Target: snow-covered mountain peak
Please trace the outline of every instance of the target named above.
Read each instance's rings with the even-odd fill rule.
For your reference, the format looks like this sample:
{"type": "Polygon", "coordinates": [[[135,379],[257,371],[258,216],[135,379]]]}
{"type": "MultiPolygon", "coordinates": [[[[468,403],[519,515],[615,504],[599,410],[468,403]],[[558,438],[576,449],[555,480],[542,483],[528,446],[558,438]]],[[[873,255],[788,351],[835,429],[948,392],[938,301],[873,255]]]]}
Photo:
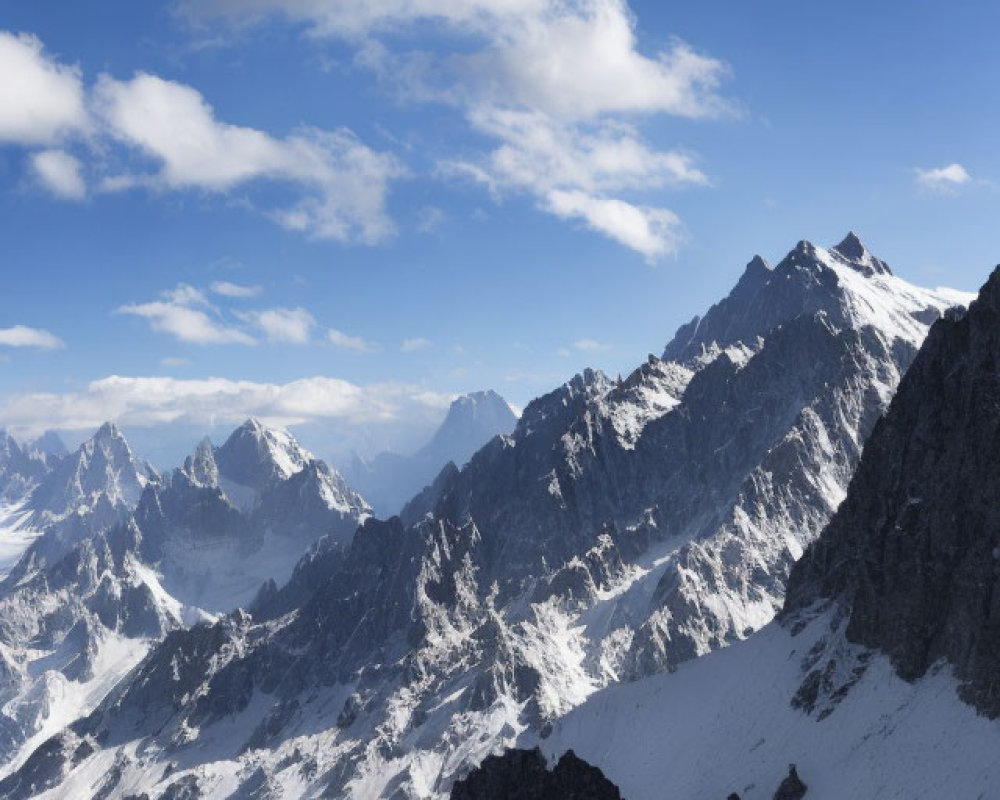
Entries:
{"type": "Polygon", "coordinates": [[[24,449],[30,453],[38,454],[47,457],[61,458],[68,455],[69,451],[59,434],[54,431],[48,430],[38,437],[25,444],[24,449]]]}
{"type": "Polygon", "coordinates": [[[969,303],[973,296],[967,293],[944,289],[929,290],[917,287],[894,275],[882,261],[871,254],[856,235],[850,233],[840,244],[828,250],[803,239],[771,270],[762,259],[753,258],[729,295],[706,312],[680,328],[664,352],[663,359],[695,365],[737,343],[751,344],[776,326],[799,315],[824,311],[837,328],[874,328],[890,346],[898,339],[915,348],[921,343],[930,324],[949,308],[969,303]]]}
{"type": "Polygon", "coordinates": [[[220,473],[229,480],[258,490],[274,479],[285,480],[301,470],[313,456],[300,445],[291,433],[283,429],[266,426],[255,418],[250,418],[233,432],[222,446],[215,451],[215,459],[220,473]]]}
{"type": "Polygon", "coordinates": [[[831,252],[840,256],[850,264],[866,273],[887,274],[891,276],[892,272],[887,263],[871,254],[871,253],[854,231],[849,231],[842,241],[833,247],[831,252]]]}
{"type": "Polygon", "coordinates": [[[113,505],[134,506],[150,478],[148,467],[135,458],[123,434],[112,422],[106,422],[72,454],[62,460],[39,490],[40,494],[50,496],[57,503],[44,506],[49,510],[58,513],[72,510],[80,504],[91,506],[101,494],[113,505]]]}
{"type": "Polygon", "coordinates": [[[91,437],[91,441],[100,442],[106,442],[118,440],[125,441],[125,438],[116,424],[110,421],[105,421],[91,437]]]}
{"type": "Polygon", "coordinates": [[[206,436],[199,442],[193,454],[187,457],[182,470],[197,486],[210,487],[218,486],[219,480],[219,472],[215,457],[215,449],[210,439],[206,436]]]}

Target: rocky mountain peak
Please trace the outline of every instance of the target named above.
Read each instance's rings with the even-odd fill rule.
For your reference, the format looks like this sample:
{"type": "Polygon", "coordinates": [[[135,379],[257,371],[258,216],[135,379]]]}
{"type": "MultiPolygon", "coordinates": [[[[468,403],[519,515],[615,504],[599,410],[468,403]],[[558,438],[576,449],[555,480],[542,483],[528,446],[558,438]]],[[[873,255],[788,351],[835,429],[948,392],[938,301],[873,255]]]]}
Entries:
{"type": "Polygon", "coordinates": [[[204,437],[196,447],[194,453],[186,458],[183,470],[195,484],[206,487],[217,486],[219,481],[219,472],[215,457],[215,449],[209,437],[204,437]]]}
{"type": "Polygon", "coordinates": [[[215,460],[220,474],[229,480],[242,485],[258,489],[275,479],[284,480],[302,469],[312,457],[287,430],[266,426],[255,418],[250,418],[235,430],[215,452],[215,460]]]}
{"type": "Polygon", "coordinates": [[[852,266],[866,274],[876,274],[891,275],[892,273],[887,263],[873,256],[854,231],[849,231],[842,241],[833,247],[831,252],[839,256],[852,266]]]}

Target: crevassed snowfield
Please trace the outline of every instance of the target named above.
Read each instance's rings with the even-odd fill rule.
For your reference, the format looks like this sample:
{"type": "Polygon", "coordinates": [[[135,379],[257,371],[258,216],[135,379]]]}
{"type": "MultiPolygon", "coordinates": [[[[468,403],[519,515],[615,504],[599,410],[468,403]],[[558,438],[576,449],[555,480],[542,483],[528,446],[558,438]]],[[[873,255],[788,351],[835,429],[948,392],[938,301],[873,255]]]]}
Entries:
{"type": "Polygon", "coordinates": [[[25,508],[25,501],[10,505],[0,504],[0,580],[4,579],[31,543],[41,535],[42,531],[29,525],[31,511],[25,508]]]}
{"type": "Polygon", "coordinates": [[[14,772],[41,744],[77,719],[90,713],[107,695],[121,679],[138,664],[147,653],[152,643],[147,640],[133,639],[105,630],[94,658],[93,677],[85,681],[70,680],[57,670],[47,670],[39,676],[28,696],[16,696],[4,710],[16,717],[19,708],[42,718],[36,732],[19,750],[15,758],[0,768],[0,778],[14,772]]]}
{"type": "Polygon", "coordinates": [[[747,640],[680,666],[677,671],[601,690],[560,721],[549,738],[521,743],[539,745],[550,759],[569,749],[601,769],[629,800],[659,800],[663,798],[719,800],[736,791],[743,800],[769,800],[793,762],[812,796],[819,799],[912,800],[916,798],[996,798],[1000,784],[1000,724],[983,718],[956,696],[956,682],[946,667],[911,685],[896,676],[886,658],[875,654],[862,678],[828,717],[820,720],[792,707],[789,702],[802,680],[801,658],[829,628],[829,615],[821,615],[796,637],[775,622],[747,640]]]}

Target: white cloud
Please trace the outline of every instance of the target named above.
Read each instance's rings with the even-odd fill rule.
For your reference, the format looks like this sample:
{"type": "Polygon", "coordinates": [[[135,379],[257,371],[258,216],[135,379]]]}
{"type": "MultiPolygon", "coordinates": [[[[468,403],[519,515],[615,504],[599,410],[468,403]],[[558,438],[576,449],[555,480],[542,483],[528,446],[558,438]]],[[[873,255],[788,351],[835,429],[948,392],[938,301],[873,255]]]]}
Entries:
{"type": "Polygon", "coordinates": [[[921,188],[934,192],[949,193],[970,182],[972,178],[965,168],[960,163],[954,163],[944,167],[929,169],[916,169],[915,172],[917,181],[921,188]]]}
{"type": "Polygon", "coordinates": [[[681,152],[652,150],[640,139],[634,126],[619,123],[599,122],[592,125],[568,125],[542,113],[495,108],[476,110],[470,113],[470,121],[475,128],[502,141],[502,145],[491,153],[484,166],[488,174],[496,177],[500,183],[533,188],[540,191],[556,188],[575,187],[588,192],[604,192],[669,185],[708,185],[709,181],[704,173],[694,167],[690,156],[681,152]]]}
{"type": "Polygon", "coordinates": [[[379,348],[378,345],[367,341],[361,337],[349,335],[336,329],[330,328],[327,335],[328,341],[336,347],[362,353],[376,352],[379,348]]]}
{"type": "Polygon", "coordinates": [[[21,325],[16,325],[9,328],[0,329],[0,346],[11,347],[29,347],[43,349],[57,349],[66,346],[62,340],[48,331],[21,325]]]}
{"type": "Polygon", "coordinates": [[[280,384],[212,378],[186,380],[167,377],[142,377],[110,376],[88,384],[86,391],[66,393],[28,393],[8,397],[0,406],[0,417],[8,427],[28,432],[35,432],[51,428],[71,430],[92,429],[108,419],[127,426],[144,427],[181,422],[203,425],[237,424],[249,416],[257,416],[270,424],[290,425],[329,420],[340,420],[354,424],[404,420],[412,414],[446,407],[452,396],[428,391],[420,386],[391,383],[360,385],[336,378],[317,376],[280,384]]]}
{"type": "Polygon", "coordinates": [[[216,281],[212,283],[210,288],[212,292],[218,295],[230,298],[249,298],[259,296],[263,290],[261,286],[257,285],[243,285],[237,284],[227,281],[216,281]]]}
{"type": "Polygon", "coordinates": [[[599,352],[609,350],[610,346],[595,340],[586,338],[584,339],[579,339],[573,343],[573,347],[578,350],[584,352],[599,352]]]}
{"type": "Polygon", "coordinates": [[[676,151],[655,151],[642,142],[633,126],[603,122],[592,125],[568,125],[538,112],[486,109],[469,114],[473,126],[505,142],[481,162],[452,161],[444,168],[467,174],[497,192],[510,188],[530,191],[538,200],[539,207],[562,218],[584,220],[590,228],[610,237],[652,260],[675,253],[682,239],[680,218],[667,209],[635,204],[611,195],[626,190],[650,189],[662,186],[709,185],[708,177],[693,165],[690,155],[676,151]]]}
{"type": "Polygon", "coordinates": [[[218,313],[213,309],[199,290],[181,283],[177,288],[162,292],[163,300],[144,303],[123,305],[117,309],[117,313],[139,316],[148,320],[152,330],[167,333],[184,342],[202,345],[213,344],[254,344],[255,340],[243,331],[226,324],[218,319],[218,313]]]}
{"type": "Polygon", "coordinates": [[[432,347],[432,342],[427,339],[418,337],[404,339],[401,344],[401,351],[405,353],[414,352],[432,347]]]}
{"type": "Polygon", "coordinates": [[[580,191],[552,191],[546,197],[547,208],[561,218],[582,220],[587,226],[612,238],[643,255],[649,260],[675,253],[683,237],[683,228],[678,216],[668,209],[633,205],[619,199],[596,197],[580,191]]]}
{"type": "Polygon", "coordinates": [[[584,118],[615,112],[661,112],[690,117],[724,114],[728,106],[715,92],[728,69],[721,61],[697,53],[678,39],[652,57],[638,51],[634,18],[625,0],[469,0],[442,2],[438,0],[340,0],[183,0],[182,7],[195,19],[223,17],[238,23],[252,22],[269,13],[312,24],[314,34],[364,41],[381,33],[392,33],[418,22],[435,22],[464,38],[458,52],[436,61],[423,52],[416,58],[396,59],[381,46],[362,52],[370,65],[390,67],[403,79],[420,80],[424,92],[467,105],[532,108],[561,119],[584,118]],[[477,50],[468,53],[469,32],[485,43],[477,50]]]}
{"type": "Polygon", "coordinates": [[[68,132],[85,128],[87,121],[81,77],[77,68],[59,64],[44,53],[41,41],[36,36],[0,31],[0,109],[0,141],[26,145],[43,145],[52,143],[68,132]]]}
{"type": "Polygon", "coordinates": [[[314,317],[304,308],[279,308],[274,308],[248,312],[239,316],[247,319],[263,332],[268,341],[280,343],[307,344],[309,340],[311,330],[316,323],[314,317]]]}
{"type": "Polygon", "coordinates": [[[718,117],[732,111],[717,91],[728,70],[721,61],[699,53],[678,39],[652,55],[640,52],[634,17],[625,0],[465,0],[461,2],[378,0],[198,0],[185,0],[182,7],[197,20],[221,16],[242,25],[274,13],[311,26],[312,35],[338,37],[358,43],[357,63],[370,69],[408,100],[445,102],[462,109],[471,128],[497,143],[490,152],[445,163],[443,172],[469,175],[493,189],[525,192],[535,197],[541,209],[561,217],[585,220],[589,227],[653,259],[674,253],[680,240],[678,218],[668,209],[622,196],[625,192],[710,183],[686,153],[647,146],[635,127],[637,120],[658,113],[690,118],[718,117]],[[399,32],[416,23],[434,23],[455,35],[456,48],[443,54],[392,51],[387,43],[399,47],[399,32]]]}
{"type": "Polygon", "coordinates": [[[52,149],[36,152],[31,157],[31,166],[37,178],[42,185],[54,194],[65,199],[80,200],[86,196],[86,186],[81,174],[81,164],[79,160],[64,150],[52,149]]]}
{"type": "Polygon", "coordinates": [[[156,173],[131,173],[108,177],[102,187],[109,192],[139,186],[180,190],[196,188],[223,194],[253,181],[268,180],[292,184],[300,189],[304,197],[291,207],[273,209],[267,213],[281,225],[312,237],[375,243],[394,233],[394,225],[385,207],[389,183],[405,173],[395,156],[370,149],[345,127],[331,132],[305,127],[280,140],[256,129],[229,124],[216,119],[213,110],[202,95],[192,87],[142,72],[127,82],[101,75],[95,90],[95,109],[110,137],[133,148],[159,165],[156,173]]]}
{"type": "Polygon", "coordinates": [[[455,70],[464,73],[461,91],[467,94],[466,102],[479,103],[484,99],[496,105],[532,108],[562,120],[585,119],[617,112],[665,113],[694,118],[723,114],[728,108],[715,92],[727,70],[720,61],[697,53],[685,42],[676,41],[652,58],[637,51],[633,16],[624,0],[583,0],[579,2],[553,2],[534,15],[509,14],[491,34],[493,40],[488,48],[453,61],[455,70]]]}

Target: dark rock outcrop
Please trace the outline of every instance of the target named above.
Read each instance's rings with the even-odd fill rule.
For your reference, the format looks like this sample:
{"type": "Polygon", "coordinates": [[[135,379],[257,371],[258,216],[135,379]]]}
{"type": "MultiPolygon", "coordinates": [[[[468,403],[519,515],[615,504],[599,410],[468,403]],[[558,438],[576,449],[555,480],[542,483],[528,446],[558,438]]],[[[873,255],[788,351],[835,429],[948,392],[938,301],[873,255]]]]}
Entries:
{"type": "Polygon", "coordinates": [[[456,781],[451,792],[451,800],[622,800],[618,787],[606,779],[601,771],[575,755],[572,750],[566,752],[551,771],[547,767],[545,759],[536,747],[532,750],[510,749],[500,756],[489,756],[463,780],[456,781]]]}
{"type": "Polygon", "coordinates": [[[801,800],[807,794],[807,786],[800,778],[795,764],[789,765],[789,772],[778,788],[774,795],[774,800],[801,800]]]}
{"type": "Polygon", "coordinates": [[[966,314],[953,313],[935,324],[885,416],[876,426],[842,505],[819,540],[812,545],[792,573],[784,617],[788,619],[820,598],[836,598],[850,611],[846,631],[849,641],[886,652],[901,678],[915,680],[942,658],[954,668],[963,698],[989,717],[1000,717],[1000,683],[996,679],[1000,657],[1000,349],[1000,268],[996,269],[966,314]]]}

